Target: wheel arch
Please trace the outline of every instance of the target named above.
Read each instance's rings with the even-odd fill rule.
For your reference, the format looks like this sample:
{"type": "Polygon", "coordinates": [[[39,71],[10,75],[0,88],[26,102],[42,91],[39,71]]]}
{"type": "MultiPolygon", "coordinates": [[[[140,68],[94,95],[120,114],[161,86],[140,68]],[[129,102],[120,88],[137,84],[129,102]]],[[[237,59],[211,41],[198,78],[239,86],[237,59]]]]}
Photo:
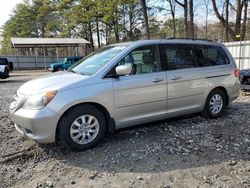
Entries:
{"type": "Polygon", "coordinates": [[[70,107],[66,110],[64,111],[59,120],[56,127],[56,133],[55,137],[57,141],[58,139],[58,135],[60,120],[61,122],[62,117],[72,109],[78,106],[89,105],[93,106],[97,109],[101,111],[102,114],[103,112],[104,117],[106,122],[107,128],[106,132],[109,133],[110,133],[114,132],[115,128],[115,122],[113,118],[111,116],[107,109],[102,105],[98,103],[94,102],[86,102],[82,103],[76,104],[70,107]]]}
{"type": "Polygon", "coordinates": [[[207,94],[206,100],[207,98],[211,92],[213,92],[215,90],[220,90],[225,94],[226,98],[226,107],[229,103],[229,96],[227,91],[225,87],[221,86],[218,86],[214,88],[207,94]]]}

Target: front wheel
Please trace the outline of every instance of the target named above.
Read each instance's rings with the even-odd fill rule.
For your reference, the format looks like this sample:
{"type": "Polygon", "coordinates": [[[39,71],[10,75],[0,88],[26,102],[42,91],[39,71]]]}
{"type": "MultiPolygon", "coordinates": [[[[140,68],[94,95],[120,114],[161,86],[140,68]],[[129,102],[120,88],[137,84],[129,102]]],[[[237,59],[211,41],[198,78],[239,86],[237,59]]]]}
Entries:
{"type": "Polygon", "coordinates": [[[59,124],[58,136],[63,145],[72,150],[81,151],[94,147],[102,140],[105,135],[106,129],[106,122],[104,117],[102,113],[97,109],[93,106],[89,105],[85,105],[83,106],[79,106],[75,107],[66,113],[62,118],[59,124]]]}
{"type": "Polygon", "coordinates": [[[61,71],[65,70],[61,67],[60,67],[56,69],[55,72],[61,71]]]}
{"type": "Polygon", "coordinates": [[[214,118],[219,117],[223,112],[225,108],[226,104],[226,98],[225,94],[222,90],[216,89],[215,89],[208,95],[205,106],[203,111],[203,115],[208,116],[214,118]]]}

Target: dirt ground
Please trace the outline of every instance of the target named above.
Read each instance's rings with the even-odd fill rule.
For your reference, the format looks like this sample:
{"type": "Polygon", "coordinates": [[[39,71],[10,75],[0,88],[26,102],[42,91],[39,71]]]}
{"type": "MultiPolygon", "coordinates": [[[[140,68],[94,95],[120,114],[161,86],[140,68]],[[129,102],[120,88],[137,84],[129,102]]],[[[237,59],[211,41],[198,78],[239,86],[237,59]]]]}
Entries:
{"type": "Polygon", "coordinates": [[[204,187],[233,188],[250,187],[250,96],[242,96],[230,105],[222,117],[217,119],[206,119],[198,114],[155,123],[150,123],[116,132],[112,135],[107,136],[101,144],[95,148],[84,152],[74,152],[68,151],[56,144],[44,145],[39,145],[18,133],[9,117],[8,110],[9,105],[16,90],[25,82],[35,77],[48,73],[40,72],[13,72],[8,80],[0,80],[0,187],[96,187],[144,187],[164,188],[176,187],[185,188],[204,187]]]}

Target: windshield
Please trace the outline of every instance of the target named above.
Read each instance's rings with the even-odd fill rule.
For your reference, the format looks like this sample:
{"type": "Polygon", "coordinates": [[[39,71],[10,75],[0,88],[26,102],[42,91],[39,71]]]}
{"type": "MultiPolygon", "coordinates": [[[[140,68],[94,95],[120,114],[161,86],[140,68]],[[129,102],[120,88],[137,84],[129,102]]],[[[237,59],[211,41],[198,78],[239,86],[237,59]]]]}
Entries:
{"type": "Polygon", "coordinates": [[[85,58],[79,61],[77,64],[72,66],[69,70],[70,71],[75,72],[80,74],[89,75],[93,75],[105,65],[119,53],[124,49],[127,47],[125,46],[107,46],[109,47],[105,47],[91,54],[85,58]]]}
{"type": "Polygon", "coordinates": [[[58,63],[62,63],[66,62],[67,58],[61,58],[63,59],[59,59],[58,63]]]}

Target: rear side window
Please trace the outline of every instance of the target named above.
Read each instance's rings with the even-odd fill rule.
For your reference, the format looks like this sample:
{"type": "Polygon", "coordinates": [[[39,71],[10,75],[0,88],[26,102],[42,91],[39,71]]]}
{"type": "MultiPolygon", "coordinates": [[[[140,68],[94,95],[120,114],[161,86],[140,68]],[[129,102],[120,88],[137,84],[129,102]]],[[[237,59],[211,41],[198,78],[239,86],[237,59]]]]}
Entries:
{"type": "Polygon", "coordinates": [[[179,69],[192,68],[196,67],[195,57],[194,56],[192,46],[183,44],[165,44],[167,45],[162,45],[158,48],[160,49],[160,54],[163,67],[167,70],[174,70],[179,69]]]}
{"type": "Polygon", "coordinates": [[[194,53],[196,57],[198,66],[213,66],[229,64],[230,62],[227,56],[222,48],[218,46],[196,46],[195,44],[194,49],[194,53]]]}

